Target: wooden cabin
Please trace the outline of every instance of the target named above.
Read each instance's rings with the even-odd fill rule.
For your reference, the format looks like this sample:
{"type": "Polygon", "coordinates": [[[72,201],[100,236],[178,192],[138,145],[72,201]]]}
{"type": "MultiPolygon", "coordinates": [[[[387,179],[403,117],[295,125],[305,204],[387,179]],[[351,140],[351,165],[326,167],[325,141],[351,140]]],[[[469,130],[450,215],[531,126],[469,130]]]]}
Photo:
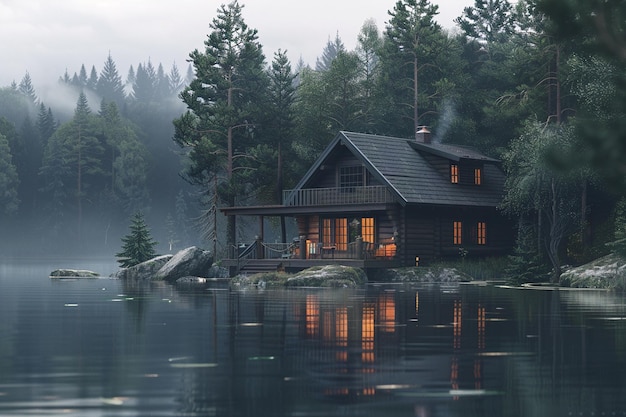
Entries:
{"type": "Polygon", "coordinates": [[[413,266],[441,259],[503,255],[513,247],[514,234],[510,221],[500,214],[497,207],[503,197],[504,175],[498,160],[487,157],[470,148],[430,142],[430,132],[423,128],[414,139],[398,138],[342,131],[336,136],[293,190],[284,191],[282,205],[222,208],[225,215],[290,216],[297,220],[299,237],[292,242],[274,247],[259,240],[256,248],[224,263],[237,270],[246,264],[258,265],[259,258],[275,267],[298,270],[317,264],[338,263],[368,268],[403,266],[413,266]]]}

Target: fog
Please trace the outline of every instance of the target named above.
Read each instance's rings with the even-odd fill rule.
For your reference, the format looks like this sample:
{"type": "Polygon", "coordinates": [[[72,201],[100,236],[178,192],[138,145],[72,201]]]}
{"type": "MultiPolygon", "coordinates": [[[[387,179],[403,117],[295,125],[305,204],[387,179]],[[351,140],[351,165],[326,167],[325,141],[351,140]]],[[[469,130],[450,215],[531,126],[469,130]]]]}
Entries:
{"type": "MultiPolygon", "coordinates": [[[[0,43],[0,52],[11,59],[4,63],[0,73],[0,116],[12,124],[5,134],[19,178],[19,211],[1,213],[0,256],[113,256],[120,248],[120,238],[127,234],[132,212],[128,197],[117,191],[115,164],[121,150],[102,132],[97,135],[103,149],[97,160],[87,161],[83,179],[77,181],[72,175],[77,168],[71,153],[61,159],[54,159],[55,139],[38,136],[42,108],[50,112],[57,127],[71,121],[76,112],[80,91],[84,93],[91,114],[99,118],[102,103],[116,102],[118,111],[141,150],[141,176],[145,175],[146,194],[132,207],[141,209],[161,254],[190,245],[213,246],[213,242],[203,237],[198,225],[203,222],[201,197],[206,197],[204,190],[192,186],[181,178],[183,167],[182,151],[173,141],[173,120],[186,110],[178,95],[181,87],[189,83],[187,57],[193,49],[202,49],[217,9],[224,2],[211,0],[200,5],[189,0],[171,4],[137,1],[131,5],[112,0],[106,6],[62,0],[55,2],[26,0],[0,3],[0,37],[8,41],[0,43]],[[150,66],[155,73],[160,64],[166,76],[176,67],[182,82],[180,88],[152,102],[139,103],[134,97],[132,79],[128,79],[130,67],[136,73],[140,66],[150,66]],[[93,68],[100,78],[108,56],[113,61],[127,97],[122,99],[109,97],[81,76],[81,65],[89,78],[93,68]],[[10,84],[21,87],[27,77],[36,99],[32,102],[16,96],[10,84]]],[[[354,1],[302,4],[295,9],[284,0],[244,3],[243,16],[249,26],[257,29],[268,63],[277,49],[287,50],[293,67],[300,61],[313,65],[329,39],[339,36],[347,49],[353,50],[362,24],[373,17],[381,32],[395,1],[366,3],[354,1]],[[315,24],[301,25],[304,19],[315,24]]],[[[472,0],[442,1],[439,19],[445,27],[452,27],[452,22],[472,0]]],[[[257,219],[238,219],[238,239],[248,239],[258,233],[257,219]]],[[[267,241],[278,240],[276,220],[269,219],[265,228],[267,241]]],[[[219,213],[216,226],[221,233],[225,228],[225,217],[219,213]]],[[[295,233],[293,224],[288,224],[288,238],[295,233]]],[[[129,174],[125,187],[131,187],[133,174],[129,174]]]]}

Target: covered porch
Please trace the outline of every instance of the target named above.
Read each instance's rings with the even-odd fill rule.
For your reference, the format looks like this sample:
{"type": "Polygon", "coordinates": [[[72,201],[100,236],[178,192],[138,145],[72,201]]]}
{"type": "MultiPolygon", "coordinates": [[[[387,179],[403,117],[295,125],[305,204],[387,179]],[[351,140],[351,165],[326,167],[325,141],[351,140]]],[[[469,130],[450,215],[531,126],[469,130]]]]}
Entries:
{"type": "Polygon", "coordinates": [[[222,260],[222,264],[231,271],[231,275],[275,270],[296,271],[319,265],[336,264],[364,268],[388,268],[400,265],[396,258],[397,246],[397,234],[389,233],[380,235],[374,233],[373,213],[385,213],[393,203],[387,191],[381,187],[355,187],[349,191],[338,189],[309,189],[284,192],[284,205],[233,207],[220,209],[226,216],[256,216],[259,220],[259,229],[256,240],[233,247],[227,258],[222,260]],[[263,226],[265,217],[278,217],[280,216],[296,218],[298,225],[298,236],[285,243],[265,243],[263,226]],[[372,219],[368,235],[364,233],[366,227],[360,224],[365,218],[372,219]],[[358,223],[358,231],[353,233],[358,223]]]}

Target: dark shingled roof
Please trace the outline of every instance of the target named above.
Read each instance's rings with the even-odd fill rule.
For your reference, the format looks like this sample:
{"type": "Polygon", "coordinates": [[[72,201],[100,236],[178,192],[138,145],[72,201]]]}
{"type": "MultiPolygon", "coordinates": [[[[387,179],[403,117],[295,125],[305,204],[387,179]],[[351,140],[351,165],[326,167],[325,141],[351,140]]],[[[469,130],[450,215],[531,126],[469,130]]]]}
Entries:
{"type": "Polygon", "coordinates": [[[442,205],[497,206],[501,201],[503,194],[504,174],[500,168],[497,160],[485,156],[470,148],[444,144],[424,144],[409,139],[341,131],[298,185],[303,186],[314,172],[340,143],[346,146],[363,162],[366,167],[377,179],[391,188],[402,204],[423,204],[442,205]],[[460,184],[452,184],[449,177],[432,166],[423,155],[427,153],[454,161],[465,159],[480,161],[484,164],[483,183],[479,186],[460,184]]]}

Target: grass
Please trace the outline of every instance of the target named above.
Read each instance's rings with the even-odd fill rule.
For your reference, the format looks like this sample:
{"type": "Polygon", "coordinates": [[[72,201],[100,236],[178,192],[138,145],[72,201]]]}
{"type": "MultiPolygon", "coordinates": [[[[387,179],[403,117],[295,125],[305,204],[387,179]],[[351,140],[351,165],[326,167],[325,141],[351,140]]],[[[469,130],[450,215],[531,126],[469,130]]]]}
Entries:
{"type": "Polygon", "coordinates": [[[500,258],[467,259],[455,261],[444,261],[436,262],[428,266],[435,268],[453,268],[469,276],[474,280],[502,280],[507,278],[506,269],[510,261],[505,257],[499,257],[500,258]]]}

